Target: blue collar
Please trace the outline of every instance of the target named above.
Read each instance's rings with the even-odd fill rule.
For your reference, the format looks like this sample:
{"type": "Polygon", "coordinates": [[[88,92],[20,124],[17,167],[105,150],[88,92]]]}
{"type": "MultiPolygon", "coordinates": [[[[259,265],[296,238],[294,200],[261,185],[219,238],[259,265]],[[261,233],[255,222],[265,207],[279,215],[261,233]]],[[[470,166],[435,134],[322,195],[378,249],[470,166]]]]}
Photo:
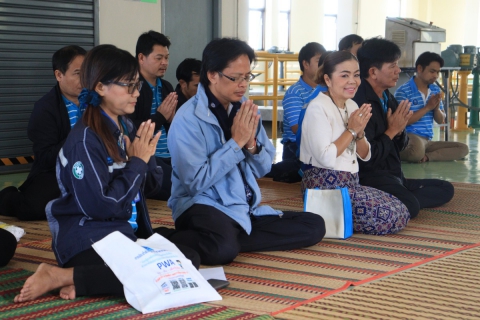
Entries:
{"type": "Polygon", "coordinates": [[[155,87],[160,88],[161,90],[162,86],[161,78],[158,78],[157,76],[156,80],[156,84],[155,86],[151,85],[148,81],[145,80],[145,82],[147,82],[149,86],[152,90],[155,90],[155,87]]]}
{"type": "MultiPolygon", "coordinates": [[[[303,80],[303,79],[302,75],[299,79],[299,82],[302,86],[303,87],[308,91],[311,91],[315,89],[316,88],[313,88],[303,80]]],[[[315,86],[318,87],[318,86],[319,85],[315,86]]]]}
{"type": "MultiPolygon", "coordinates": [[[[408,83],[410,87],[413,92],[419,92],[418,88],[414,80],[414,78],[417,76],[414,76],[409,79],[408,83]]],[[[435,90],[432,88],[436,85],[434,84],[429,84],[428,87],[429,90],[431,91],[435,90]]]]}

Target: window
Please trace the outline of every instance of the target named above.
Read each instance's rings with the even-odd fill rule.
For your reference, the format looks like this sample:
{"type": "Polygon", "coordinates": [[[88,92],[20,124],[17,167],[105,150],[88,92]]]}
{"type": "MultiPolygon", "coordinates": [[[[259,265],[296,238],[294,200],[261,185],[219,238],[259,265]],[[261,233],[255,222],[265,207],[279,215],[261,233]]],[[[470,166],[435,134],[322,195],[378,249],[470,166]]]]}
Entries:
{"type": "Polygon", "coordinates": [[[326,50],[337,50],[337,22],[338,4],[338,0],[330,0],[324,2],[324,12],[323,35],[323,44],[326,50]]]}
{"type": "Polygon", "coordinates": [[[279,15],[278,20],[279,25],[278,28],[278,39],[279,43],[278,44],[279,50],[285,51],[289,50],[290,20],[290,14],[291,0],[278,0],[279,15]]]}
{"type": "Polygon", "coordinates": [[[248,43],[254,50],[264,50],[264,36],[265,30],[264,26],[265,18],[265,0],[249,0],[249,20],[248,24],[249,28],[248,43]]]}

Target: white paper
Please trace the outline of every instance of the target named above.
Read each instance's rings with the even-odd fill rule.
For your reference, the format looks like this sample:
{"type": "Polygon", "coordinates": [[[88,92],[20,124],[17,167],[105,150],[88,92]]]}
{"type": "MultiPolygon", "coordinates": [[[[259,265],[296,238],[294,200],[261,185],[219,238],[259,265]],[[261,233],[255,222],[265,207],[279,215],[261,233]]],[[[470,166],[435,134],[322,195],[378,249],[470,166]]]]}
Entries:
{"type": "Polygon", "coordinates": [[[225,275],[223,267],[217,267],[213,268],[209,268],[199,269],[200,274],[204,277],[205,280],[213,279],[224,280],[226,281],[227,280],[225,275]]]}

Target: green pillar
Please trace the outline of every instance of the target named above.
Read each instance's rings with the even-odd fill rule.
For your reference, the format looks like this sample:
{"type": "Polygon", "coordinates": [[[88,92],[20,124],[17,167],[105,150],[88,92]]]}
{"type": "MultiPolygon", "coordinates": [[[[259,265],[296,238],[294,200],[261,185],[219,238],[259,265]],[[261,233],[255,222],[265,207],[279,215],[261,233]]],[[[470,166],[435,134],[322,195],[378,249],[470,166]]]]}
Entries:
{"type": "MultiPolygon", "coordinates": [[[[479,79],[480,73],[480,66],[476,66],[472,71],[473,76],[474,75],[472,91],[471,106],[472,107],[480,108],[480,83],[479,79]]],[[[476,128],[480,128],[479,114],[479,110],[471,110],[470,113],[469,127],[476,128]]]]}

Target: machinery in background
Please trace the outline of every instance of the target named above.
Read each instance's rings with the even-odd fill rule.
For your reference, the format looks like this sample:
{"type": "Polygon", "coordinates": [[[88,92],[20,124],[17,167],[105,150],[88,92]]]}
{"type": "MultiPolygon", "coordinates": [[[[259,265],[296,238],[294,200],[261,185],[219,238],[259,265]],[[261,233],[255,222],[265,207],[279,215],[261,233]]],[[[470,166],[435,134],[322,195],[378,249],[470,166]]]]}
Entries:
{"type": "Polygon", "coordinates": [[[463,46],[458,44],[448,45],[447,49],[441,52],[441,55],[445,62],[445,67],[459,67],[463,70],[471,70],[478,64],[480,52],[480,48],[476,48],[475,46],[463,46]]]}
{"type": "Polygon", "coordinates": [[[434,52],[440,54],[441,52],[441,42],[446,42],[446,30],[436,26],[431,22],[427,23],[411,18],[387,17],[386,21],[385,38],[392,41],[400,47],[402,54],[399,61],[399,67],[414,67],[416,60],[420,54],[426,51],[434,52]]]}
{"type": "Polygon", "coordinates": [[[441,42],[446,42],[446,30],[436,26],[431,22],[427,23],[411,18],[404,18],[386,17],[385,38],[397,44],[401,50],[401,55],[399,62],[402,72],[395,88],[390,89],[394,91],[415,73],[415,62],[419,55],[426,51],[435,52],[441,55],[445,62],[442,72],[442,89],[446,93],[445,104],[448,108],[447,117],[447,128],[446,137],[448,141],[448,122],[453,127],[455,116],[457,114],[456,120],[457,124],[456,129],[463,130],[470,128],[480,128],[479,112],[480,108],[480,86],[479,82],[480,70],[480,50],[474,46],[451,45],[441,52],[441,42]],[[470,73],[474,75],[471,104],[467,106],[468,100],[468,77],[470,73]],[[452,87],[451,78],[455,73],[457,78],[456,87],[452,87]],[[467,114],[470,110],[470,119],[467,127],[467,114]],[[457,111],[457,106],[468,108],[457,111]]]}

